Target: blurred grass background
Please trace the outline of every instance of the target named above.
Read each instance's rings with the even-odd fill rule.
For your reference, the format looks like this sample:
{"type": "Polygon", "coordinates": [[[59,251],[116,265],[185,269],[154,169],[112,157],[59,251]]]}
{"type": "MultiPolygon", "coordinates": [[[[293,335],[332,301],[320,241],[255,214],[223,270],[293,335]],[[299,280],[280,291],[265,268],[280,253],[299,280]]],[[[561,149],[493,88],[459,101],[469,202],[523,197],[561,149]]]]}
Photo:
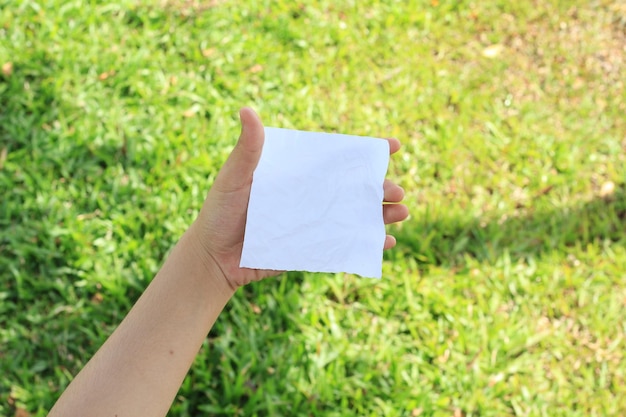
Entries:
{"type": "Polygon", "coordinates": [[[208,337],[174,404],[170,415],[267,416],[626,416],[626,116],[626,6],[620,0],[524,1],[248,1],[216,0],[118,1],[0,1],[0,416],[43,416],[75,374],[113,330],[158,269],[168,251],[195,216],[217,172],[238,137],[237,109],[245,104],[254,107],[268,126],[401,138],[405,148],[392,160],[389,176],[404,186],[412,216],[405,224],[389,227],[398,238],[398,247],[386,254],[382,281],[346,275],[291,273],[240,290],[208,337]]]}

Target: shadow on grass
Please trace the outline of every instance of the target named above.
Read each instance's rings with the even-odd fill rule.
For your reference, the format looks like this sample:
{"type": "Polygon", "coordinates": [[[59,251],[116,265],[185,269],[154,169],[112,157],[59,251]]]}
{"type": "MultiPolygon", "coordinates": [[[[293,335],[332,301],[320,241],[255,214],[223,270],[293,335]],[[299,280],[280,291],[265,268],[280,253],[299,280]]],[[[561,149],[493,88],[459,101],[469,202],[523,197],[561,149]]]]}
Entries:
{"type": "Polygon", "coordinates": [[[444,214],[431,215],[427,213],[404,225],[397,235],[399,248],[405,247],[406,255],[416,257],[420,264],[447,266],[455,268],[463,266],[468,256],[483,262],[492,262],[506,254],[514,260],[540,257],[548,252],[559,251],[566,253],[573,248],[585,246],[592,243],[606,242],[626,244],[626,184],[615,186],[615,191],[608,197],[595,199],[586,203],[555,210],[538,210],[525,215],[496,219],[490,218],[448,217],[444,214]]]}

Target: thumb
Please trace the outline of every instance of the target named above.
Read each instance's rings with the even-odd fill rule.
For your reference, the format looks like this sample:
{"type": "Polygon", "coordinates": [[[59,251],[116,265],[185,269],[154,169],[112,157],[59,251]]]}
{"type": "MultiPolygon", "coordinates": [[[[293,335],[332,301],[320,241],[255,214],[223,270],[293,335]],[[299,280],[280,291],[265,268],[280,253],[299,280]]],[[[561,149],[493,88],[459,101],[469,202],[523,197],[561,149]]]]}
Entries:
{"type": "Polygon", "coordinates": [[[258,115],[251,108],[245,107],[240,110],[240,119],[242,127],[241,133],[237,143],[221,170],[214,184],[224,191],[230,191],[238,189],[251,183],[252,175],[258,164],[261,154],[264,142],[264,127],[258,115]]]}

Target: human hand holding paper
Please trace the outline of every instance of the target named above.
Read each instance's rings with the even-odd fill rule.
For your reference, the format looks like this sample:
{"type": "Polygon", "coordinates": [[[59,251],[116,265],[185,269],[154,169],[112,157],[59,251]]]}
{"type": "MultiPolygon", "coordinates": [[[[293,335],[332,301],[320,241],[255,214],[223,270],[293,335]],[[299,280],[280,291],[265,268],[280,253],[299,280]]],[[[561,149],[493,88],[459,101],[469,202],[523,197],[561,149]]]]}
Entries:
{"type": "MultiPolygon", "coordinates": [[[[230,285],[234,288],[279,273],[271,269],[252,269],[240,267],[251,188],[253,183],[253,174],[259,163],[264,146],[265,134],[263,126],[257,115],[251,109],[243,108],[240,113],[242,124],[242,132],[238,143],[217,177],[198,218],[193,227],[196,231],[195,235],[207,256],[206,263],[216,265],[230,285]]],[[[363,178],[363,169],[369,169],[369,162],[363,163],[363,156],[373,151],[364,151],[357,145],[351,144],[344,148],[344,154],[335,154],[335,158],[341,158],[356,171],[362,172],[354,178],[363,178]],[[354,155],[355,149],[357,154],[366,153],[362,155],[354,155]]],[[[408,216],[407,207],[401,204],[386,204],[381,208],[384,225],[403,220],[408,216]]],[[[404,195],[403,190],[392,182],[385,179],[380,196],[387,203],[399,203],[404,195]]],[[[278,192],[274,195],[275,205],[281,200],[290,201],[283,183],[294,179],[279,175],[272,178],[273,184],[278,192]]],[[[350,191],[350,185],[345,180],[341,183],[325,180],[324,185],[336,200],[342,198],[341,191],[333,187],[341,184],[347,187],[345,191],[350,191]]],[[[336,218],[350,219],[355,213],[342,213],[342,207],[328,207],[336,218]]],[[[385,146],[392,155],[400,149],[400,142],[395,139],[388,139],[385,146]]],[[[385,236],[383,231],[382,247],[389,249],[395,245],[395,239],[391,236],[385,236]]],[[[319,166],[320,179],[324,178],[324,170],[331,170],[335,161],[330,160],[326,166],[319,166]]],[[[375,159],[380,157],[380,140],[369,138],[356,138],[357,140],[378,141],[374,147],[378,148],[375,159]]],[[[312,156],[307,163],[310,173],[315,171],[315,160],[312,156]]],[[[271,148],[288,159],[287,151],[279,146],[271,148]]],[[[320,229],[323,224],[323,215],[314,222],[309,223],[320,229]]],[[[347,200],[343,209],[359,210],[347,200]]],[[[376,179],[371,177],[371,181],[358,181],[365,188],[376,179]]],[[[271,248],[275,242],[267,240],[266,245],[271,248]]],[[[284,259],[288,259],[293,253],[284,253],[284,259]]],[[[310,257],[314,258],[317,253],[309,252],[310,257]]],[[[337,241],[336,244],[340,246],[346,242],[337,241]]],[[[283,268],[272,265],[271,268],[283,268]]],[[[320,143],[320,149],[325,146],[320,143]]],[[[362,188],[363,193],[369,193],[362,188]]]]}
{"type": "MultiPolygon", "coordinates": [[[[144,292],[117,328],[65,390],[51,411],[49,416],[96,415],[165,416],[189,367],[225,305],[239,286],[278,273],[270,269],[240,268],[247,214],[255,208],[248,204],[255,188],[253,174],[258,165],[265,174],[255,175],[256,185],[268,185],[268,195],[259,201],[267,203],[265,232],[277,233],[265,246],[278,248],[273,261],[283,262],[295,259],[314,262],[303,268],[344,269],[345,265],[334,263],[351,257],[345,247],[355,247],[357,264],[362,256],[363,245],[378,257],[383,246],[388,249],[396,244],[392,236],[384,236],[384,226],[380,225],[380,214],[387,224],[407,218],[407,208],[399,203],[380,206],[382,199],[394,203],[401,202],[404,192],[390,181],[382,182],[387,162],[387,151],[396,152],[400,146],[399,141],[370,139],[371,150],[339,139],[335,145],[346,146],[338,149],[319,142],[319,149],[300,152],[305,144],[295,144],[291,133],[277,142],[270,138],[264,146],[264,129],[257,115],[251,109],[241,109],[242,132],[239,141],[218,175],[197,219],[183,235],[144,292]],[[323,254],[325,233],[311,234],[311,228],[323,233],[333,221],[337,230],[333,230],[338,256],[323,254]],[[293,248],[284,248],[283,235],[291,227],[296,243],[314,245],[294,255],[293,248]],[[264,166],[258,162],[265,151],[288,157],[283,166],[264,166]],[[295,229],[275,215],[279,206],[294,203],[301,205],[285,213],[300,223],[295,229]],[[321,202],[324,212],[309,210],[321,202]],[[337,168],[344,178],[337,180],[337,168]],[[329,257],[333,264],[324,266],[329,257]],[[293,159],[294,154],[305,158],[293,159]],[[297,184],[287,185],[295,179],[297,184]],[[336,231],[349,232],[342,235],[336,231]]],[[[370,267],[364,273],[378,269],[378,264],[370,267]]],[[[261,262],[269,257],[261,253],[261,262]]],[[[262,251],[262,247],[251,252],[262,251]]]]}

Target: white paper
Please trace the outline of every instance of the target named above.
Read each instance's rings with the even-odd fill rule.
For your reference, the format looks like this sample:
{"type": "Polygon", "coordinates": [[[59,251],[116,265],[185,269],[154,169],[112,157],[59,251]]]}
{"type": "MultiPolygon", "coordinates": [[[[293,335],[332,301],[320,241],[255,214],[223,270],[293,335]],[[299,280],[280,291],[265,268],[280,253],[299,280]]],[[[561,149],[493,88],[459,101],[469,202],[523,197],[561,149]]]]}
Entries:
{"type": "Polygon", "coordinates": [[[265,127],[265,141],[259,164],[254,173],[248,209],[244,242],[240,266],[254,269],[292,270],[316,272],[346,272],[368,277],[380,278],[382,271],[382,255],[386,232],[382,212],[383,184],[389,162],[389,146],[387,140],[338,134],[318,133],[265,127]]]}

